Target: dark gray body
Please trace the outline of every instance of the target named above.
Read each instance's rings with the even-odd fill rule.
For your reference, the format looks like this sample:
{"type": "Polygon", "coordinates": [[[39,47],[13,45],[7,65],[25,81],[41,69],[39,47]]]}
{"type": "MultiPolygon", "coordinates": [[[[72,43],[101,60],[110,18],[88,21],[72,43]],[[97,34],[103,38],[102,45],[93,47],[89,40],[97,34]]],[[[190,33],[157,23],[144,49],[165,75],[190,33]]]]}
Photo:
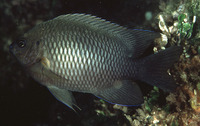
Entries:
{"type": "MultiPolygon", "coordinates": [[[[69,15],[64,17],[60,17],[41,24],[35,27],[34,29],[27,33],[27,35],[32,34],[38,33],[38,30],[41,30],[40,34],[41,36],[40,40],[42,45],[40,48],[44,51],[42,57],[45,57],[49,60],[50,64],[49,70],[53,71],[57,75],[62,77],[66,79],[65,82],[59,81],[54,80],[54,84],[59,87],[68,89],[73,91],[88,92],[88,93],[97,91],[100,89],[104,89],[112,86],[115,80],[134,79],[136,69],[134,63],[134,59],[128,56],[127,52],[128,48],[123,41],[127,41],[127,38],[123,38],[119,32],[110,32],[108,28],[109,26],[104,26],[105,30],[97,25],[84,24],[78,19],[73,19],[73,21],[69,15]]],[[[49,85],[49,82],[41,82],[45,85],[49,85]]],[[[129,30],[122,28],[118,27],[119,29],[124,30],[129,30]]],[[[77,15],[81,17],[86,15],[77,15]]],[[[96,24],[97,24],[101,21],[97,22],[96,20],[96,24]]]]}
{"type": "MultiPolygon", "coordinates": [[[[49,88],[49,89],[58,99],[71,107],[75,102],[70,91],[74,91],[90,93],[94,94],[113,103],[125,105],[140,104],[143,100],[142,95],[138,86],[134,81],[139,79],[148,83],[150,75],[153,70],[147,68],[155,63],[150,60],[154,60],[154,56],[150,56],[142,59],[138,59],[144,51],[152,42],[155,37],[159,37],[159,34],[147,31],[135,30],[129,30],[118,25],[110,23],[99,18],[93,16],[81,14],[69,14],[67,15],[63,15],[51,20],[38,25],[24,35],[24,37],[27,41],[31,41],[30,48],[25,51],[26,55],[22,58],[17,58],[24,64],[28,64],[27,67],[32,76],[38,81],[49,88]],[[29,61],[23,59],[32,59],[29,61]]],[[[160,70],[161,73],[166,72],[166,69],[177,60],[180,53],[176,54],[172,60],[169,59],[169,64],[164,65],[164,69],[160,70]]],[[[180,52],[178,48],[169,50],[169,56],[174,55],[174,52],[180,52]]],[[[168,53],[161,53],[156,57],[163,57],[168,53]]],[[[163,88],[171,90],[172,86],[168,88],[166,84],[163,88]]],[[[149,84],[155,83],[156,83],[155,79],[149,84]]]]}
{"type": "MultiPolygon", "coordinates": [[[[77,30],[72,24],[64,32],[64,29],[54,33],[48,33],[50,34],[45,33],[41,40],[45,40],[44,43],[43,49],[48,52],[45,56],[49,60],[51,65],[49,69],[58,75],[66,79],[67,79],[67,83],[56,83],[55,81],[56,86],[74,91],[89,92],[95,92],[100,89],[104,89],[113,86],[114,81],[118,80],[127,79],[133,79],[135,74],[134,74],[136,69],[132,58],[128,57],[125,53],[126,48],[120,44],[120,39],[115,37],[114,35],[107,35],[106,31],[102,31],[100,36],[97,29],[93,29],[89,27],[87,29],[81,28],[82,27],[75,25],[80,28],[77,30]]],[[[52,29],[56,26],[52,26],[48,22],[47,26],[49,24],[52,29]]]]}

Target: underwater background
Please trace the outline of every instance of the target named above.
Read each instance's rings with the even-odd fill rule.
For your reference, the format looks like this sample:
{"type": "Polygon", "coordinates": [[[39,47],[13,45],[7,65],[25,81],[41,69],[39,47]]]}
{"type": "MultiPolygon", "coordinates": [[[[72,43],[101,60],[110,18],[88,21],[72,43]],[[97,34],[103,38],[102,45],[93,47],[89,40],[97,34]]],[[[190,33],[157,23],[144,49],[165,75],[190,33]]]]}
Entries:
{"type": "Polygon", "coordinates": [[[198,0],[134,0],[45,0],[41,1],[37,0],[1,0],[0,3],[0,35],[1,33],[0,42],[0,126],[90,126],[142,126],[146,125],[155,126],[161,126],[165,125],[176,126],[188,126],[186,125],[196,126],[200,126],[200,35],[200,1],[198,0]],[[155,53],[158,51],[174,45],[182,46],[184,50],[180,58],[179,62],[175,64],[168,72],[173,76],[179,86],[176,91],[171,93],[165,92],[157,88],[142,83],[141,85],[145,101],[141,106],[135,107],[129,107],[113,105],[103,101],[90,94],[74,93],[77,103],[82,110],[76,113],[60,102],[55,99],[44,86],[42,86],[35,81],[27,74],[22,66],[10,55],[8,46],[21,35],[29,30],[35,25],[63,14],[69,13],[84,13],[94,15],[129,28],[133,28],[149,30],[159,32],[163,34],[161,38],[154,42],[154,46],[150,53],[155,53]]]}

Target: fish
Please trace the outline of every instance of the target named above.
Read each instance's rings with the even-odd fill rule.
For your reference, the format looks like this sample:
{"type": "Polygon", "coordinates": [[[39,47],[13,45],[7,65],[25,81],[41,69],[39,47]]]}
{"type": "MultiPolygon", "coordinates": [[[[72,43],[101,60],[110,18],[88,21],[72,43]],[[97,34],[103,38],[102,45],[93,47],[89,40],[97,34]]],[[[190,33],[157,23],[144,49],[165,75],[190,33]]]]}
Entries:
{"type": "Polygon", "coordinates": [[[149,46],[153,44],[154,39],[160,37],[160,33],[145,30],[135,29],[130,29],[89,14],[71,14],[61,15],[53,19],[40,23],[20,37],[9,46],[10,51],[34,79],[41,84],[49,89],[56,99],[63,103],[73,110],[78,107],[72,92],[90,93],[110,103],[127,106],[134,106],[141,105],[144,101],[142,92],[140,88],[138,80],[159,88],[165,91],[173,91],[176,89],[177,85],[174,80],[167,72],[175,62],[177,62],[182,52],[182,48],[178,46],[173,46],[166,49],[155,54],[151,54],[146,56],[143,55],[149,46]]]}

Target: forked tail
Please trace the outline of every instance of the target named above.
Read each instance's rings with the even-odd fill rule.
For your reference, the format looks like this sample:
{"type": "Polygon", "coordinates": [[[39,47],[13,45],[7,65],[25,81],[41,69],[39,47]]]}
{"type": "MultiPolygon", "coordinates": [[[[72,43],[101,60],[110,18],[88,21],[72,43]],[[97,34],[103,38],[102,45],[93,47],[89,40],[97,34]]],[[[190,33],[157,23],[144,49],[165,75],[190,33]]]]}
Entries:
{"type": "Polygon", "coordinates": [[[167,72],[168,69],[177,61],[178,61],[179,57],[180,56],[182,52],[182,48],[180,47],[175,46],[173,47],[167,48],[166,50],[158,52],[157,54],[151,55],[145,58],[140,60],[137,65],[138,65],[138,69],[139,73],[137,74],[137,78],[140,80],[152,85],[156,86],[162,89],[167,91],[171,91],[175,90],[177,86],[174,80],[167,72]]]}

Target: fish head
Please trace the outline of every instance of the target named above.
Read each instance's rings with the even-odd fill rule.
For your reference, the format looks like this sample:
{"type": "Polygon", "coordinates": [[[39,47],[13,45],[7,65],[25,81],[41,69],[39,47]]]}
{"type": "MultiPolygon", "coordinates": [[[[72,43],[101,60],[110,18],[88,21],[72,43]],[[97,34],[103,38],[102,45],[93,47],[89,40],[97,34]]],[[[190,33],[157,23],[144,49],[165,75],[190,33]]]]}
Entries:
{"type": "Polygon", "coordinates": [[[27,66],[35,63],[39,61],[39,56],[40,58],[39,53],[40,55],[39,51],[41,47],[40,44],[40,39],[37,39],[37,36],[33,36],[31,33],[33,32],[27,32],[29,33],[25,33],[23,37],[21,37],[15,41],[9,46],[9,50],[17,59],[21,64],[27,66]]]}

